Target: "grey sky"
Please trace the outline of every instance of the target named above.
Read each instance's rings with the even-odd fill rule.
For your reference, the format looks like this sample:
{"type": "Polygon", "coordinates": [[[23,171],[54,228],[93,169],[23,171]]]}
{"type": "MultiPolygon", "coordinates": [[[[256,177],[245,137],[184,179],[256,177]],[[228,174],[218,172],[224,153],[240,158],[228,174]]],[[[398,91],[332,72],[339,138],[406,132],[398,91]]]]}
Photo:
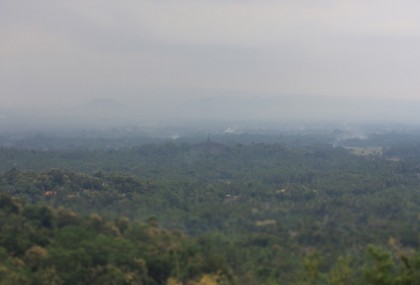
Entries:
{"type": "Polygon", "coordinates": [[[420,98],[420,2],[407,0],[337,1],[310,0],[306,1],[234,0],[126,0],[116,1],[82,0],[62,1],[0,0],[0,106],[5,107],[22,105],[33,106],[79,102],[97,97],[117,98],[122,101],[135,99],[146,102],[152,99],[150,94],[163,94],[161,100],[171,96],[173,100],[190,96],[205,96],[216,90],[233,90],[250,94],[313,94],[335,96],[371,96],[405,98],[420,98]]]}

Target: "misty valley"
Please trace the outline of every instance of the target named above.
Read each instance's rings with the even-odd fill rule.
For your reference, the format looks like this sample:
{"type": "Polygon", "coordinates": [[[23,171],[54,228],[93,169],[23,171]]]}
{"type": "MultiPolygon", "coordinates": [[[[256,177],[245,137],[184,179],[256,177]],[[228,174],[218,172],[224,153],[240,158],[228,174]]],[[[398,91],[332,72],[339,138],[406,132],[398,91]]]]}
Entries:
{"type": "Polygon", "coordinates": [[[320,129],[272,134],[217,132],[211,135],[198,133],[168,138],[164,136],[126,135],[115,129],[104,135],[41,133],[7,133],[0,138],[0,284],[190,284],[420,284],[420,255],[418,238],[420,230],[420,132],[415,129],[386,129],[382,127],[366,127],[362,129],[320,129]]]}
{"type": "Polygon", "coordinates": [[[379,0],[375,1],[212,0],[36,1],[0,0],[0,285],[420,285],[420,67],[420,1],[379,0]]]}

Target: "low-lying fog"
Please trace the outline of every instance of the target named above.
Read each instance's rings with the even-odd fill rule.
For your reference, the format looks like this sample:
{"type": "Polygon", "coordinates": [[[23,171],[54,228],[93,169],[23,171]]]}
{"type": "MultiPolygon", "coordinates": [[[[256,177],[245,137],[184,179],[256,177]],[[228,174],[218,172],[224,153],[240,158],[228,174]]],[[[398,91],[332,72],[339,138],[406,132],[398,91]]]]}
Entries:
{"type": "Polygon", "coordinates": [[[416,100],[407,100],[368,98],[338,98],[322,96],[287,95],[283,96],[255,96],[220,95],[206,98],[185,100],[178,102],[148,102],[144,104],[140,102],[127,102],[105,98],[97,98],[75,106],[25,109],[18,109],[6,108],[0,109],[0,129],[25,127],[43,128],[65,127],[84,128],[103,127],[107,128],[133,126],[143,128],[183,127],[207,129],[215,126],[232,130],[236,128],[245,129],[266,129],[276,127],[290,127],[306,125],[380,123],[393,123],[415,125],[420,124],[420,102],[416,100]]]}

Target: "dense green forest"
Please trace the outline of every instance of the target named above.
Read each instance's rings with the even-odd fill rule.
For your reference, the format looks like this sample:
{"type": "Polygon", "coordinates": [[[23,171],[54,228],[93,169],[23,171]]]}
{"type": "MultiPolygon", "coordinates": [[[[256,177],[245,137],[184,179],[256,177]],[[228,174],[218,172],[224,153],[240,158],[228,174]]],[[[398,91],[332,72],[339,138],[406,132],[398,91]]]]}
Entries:
{"type": "MultiPolygon", "coordinates": [[[[251,143],[249,137],[239,143],[205,140],[199,143],[173,142],[114,148],[53,148],[46,150],[11,147],[0,148],[0,190],[3,195],[0,201],[1,216],[0,227],[0,284],[324,284],[420,284],[420,254],[417,250],[420,227],[420,146],[415,141],[407,143],[389,139],[384,140],[385,150],[381,155],[356,156],[343,147],[333,147],[328,136],[290,136],[279,142],[251,143]]],[[[349,145],[363,145],[360,141],[352,140],[349,145]]],[[[374,137],[375,145],[380,145],[380,138],[374,137]]]]}

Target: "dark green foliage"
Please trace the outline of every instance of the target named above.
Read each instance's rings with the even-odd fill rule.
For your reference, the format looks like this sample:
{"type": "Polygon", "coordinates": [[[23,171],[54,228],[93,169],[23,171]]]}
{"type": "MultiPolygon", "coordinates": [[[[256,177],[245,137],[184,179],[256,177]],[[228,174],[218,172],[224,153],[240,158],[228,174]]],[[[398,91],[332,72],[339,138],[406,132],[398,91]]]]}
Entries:
{"type": "MultiPolygon", "coordinates": [[[[398,237],[402,248],[418,248],[420,200],[417,157],[407,160],[389,160],[387,156],[360,157],[349,154],[346,150],[321,143],[299,144],[295,147],[276,144],[224,145],[207,142],[196,145],[168,143],[116,150],[28,151],[13,149],[0,149],[0,191],[24,199],[28,205],[23,205],[10,196],[0,198],[0,212],[9,219],[1,224],[0,240],[4,255],[11,256],[2,266],[10,269],[9,280],[26,277],[29,269],[32,280],[45,278],[56,284],[106,284],[111,278],[118,284],[164,284],[170,276],[181,282],[196,279],[207,273],[218,273],[241,284],[416,284],[420,260],[415,252],[398,257],[392,252],[370,248],[368,257],[363,255],[369,244],[386,245],[390,237],[398,237]],[[25,263],[23,267],[13,267],[14,257],[25,263]],[[177,231],[173,233],[160,230],[158,224],[167,229],[177,231]],[[64,270],[70,263],[73,271],[64,270]],[[44,249],[49,254],[43,259],[44,249]]],[[[403,153],[399,148],[392,154],[403,153]]]]}
{"type": "Polygon", "coordinates": [[[210,252],[203,255],[201,243],[184,237],[178,234],[162,230],[155,226],[151,226],[141,223],[133,223],[127,220],[107,221],[97,214],[93,214],[89,217],[76,217],[75,222],[66,226],[60,225],[63,209],[57,210],[43,206],[24,206],[19,202],[6,195],[0,195],[0,210],[2,214],[0,218],[0,230],[1,234],[0,243],[0,284],[9,284],[4,280],[19,280],[19,284],[151,284],[165,284],[170,277],[185,281],[197,279],[202,275],[208,273],[224,273],[227,278],[231,278],[227,263],[219,263],[216,255],[210,252]],[[10,204],[20,209],[18,212],[10,211],[10,204]],[[125,231],[120,231],[121,226],[125,231]]]}

